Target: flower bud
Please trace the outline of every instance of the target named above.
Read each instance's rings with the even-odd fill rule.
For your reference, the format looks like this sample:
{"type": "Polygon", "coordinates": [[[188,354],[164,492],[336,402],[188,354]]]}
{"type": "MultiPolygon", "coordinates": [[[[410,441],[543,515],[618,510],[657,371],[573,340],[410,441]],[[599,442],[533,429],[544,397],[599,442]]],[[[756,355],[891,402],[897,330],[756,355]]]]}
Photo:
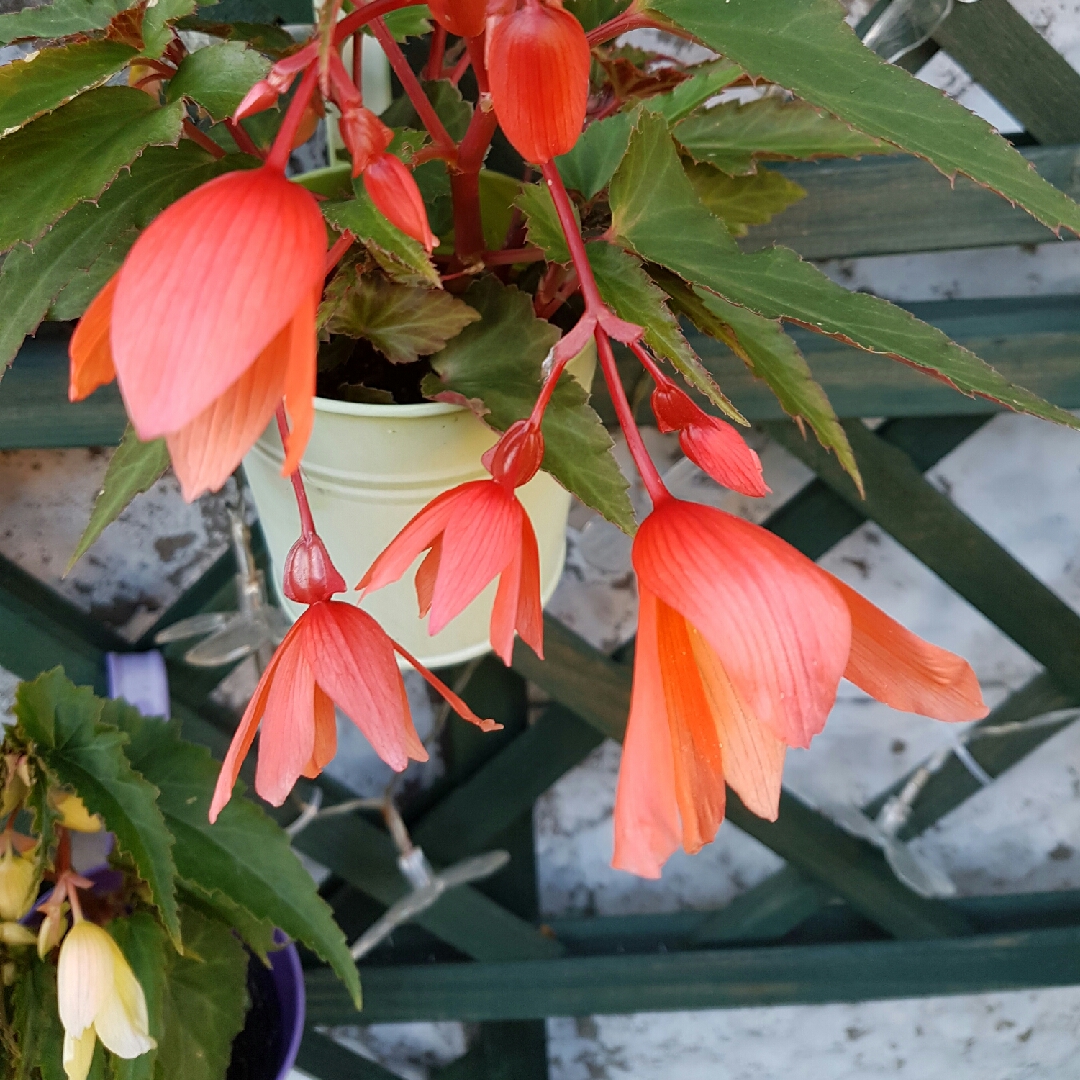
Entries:
{"type": "Polygon", "coordinates": [[[652,396],[652,406],[659,430],[664,433],[679,431],[680,447],[688,458],[720,485],[751,497],[762,497],[770,491],[764,480],[759,458],[733,426],[707,414],[672,382],[658,384],[652,396]]]}
{"type": "Polygon", "coordinates": [[[526,161],[541,164],[572,149],[581,134],[585,119],[589,89],[591,54],[586,35],[579,21],[566,10],[533,0],[498,21],[492,33],[488,54],[490,88],[496,114],[505,135],[526,161]]]}
{"type": "Polygon", "coordinates": [[[539,428],[527,420],[520,420],[510,426],[495,445],[483,456],[482,461],[495,480],[512,490],[525,484],[535,476],[541,465],[545,449],[543,436],[539,428]]]}
{"type": "Polygon", "coordinates": [[[93,833],[100,832],[103,828],[102,819],[97,814],[92,815],[88,812],[83,802],[77,795],[70,793],[50,796],[50,800],[60,815],[60,824],[73,831],[85,833],[93,833]]]}
{"type": "Polygon", "coordinates": [[[38,878],[36,861],[19,855],[9,846],[8,850],[0,855],[0,920],[15,921],[21,919],[33,906],[38,878]]]}
{"type": "Polygon", "coordinates": [[[240,102],[233,115],[234,120],[238,122],[242,119],[260,113],[277,104],[280,93],[266,78],[256,82],[240,102]]]}
{"type": "Polygon", "coordinates": [[[37,940],[37,936],[33,931],[17,922],[2,922],[0,926],[0,943],[10,946],[23,946],[34,945],[37,940]]]}
{"type": "Polygon", "coordinates": [[[37,950],[39,958],[43,960],[62,940],[67,930],[69,922],[66,912],[67,908],[66,903],[54,908],[50,906],[41,908],[46,913],[37,934],[37,950]]]}
{"type": "Polygon", "coordinates": [[[329,599],[332,595],[346,590],[346,583],[331,561],[328,551],[320,538],[313,534],[299,538],[286,556],[283,578],[283,591],[288,598],[299,603],[310,604],[329,599]]]}
{"type": "Polygon", "coordinates": [[[484,32],[487,15],[487,0],[429,0],[429,8],[433,17],[450,33],[462,37],[477,37],[484,32]]]}
{"type": "Polygon", "coordinates": [[[363,171],[365,189],[380,212],[396,227],[423,245],[429,254],[439,241],[432,234],[422,196],[411,173],[396,156],[384,152],[377,156],[363,171]]]}
{"type": "Polygon", "coordinates": [[[352,159],[353,166],[352,173],[354,177],[360,175],[392,142],[394,135],[393,131],[379,120],[370,110],[362,106],[356,107],[344,107],[339,122],[339,130],[352,159]]]}

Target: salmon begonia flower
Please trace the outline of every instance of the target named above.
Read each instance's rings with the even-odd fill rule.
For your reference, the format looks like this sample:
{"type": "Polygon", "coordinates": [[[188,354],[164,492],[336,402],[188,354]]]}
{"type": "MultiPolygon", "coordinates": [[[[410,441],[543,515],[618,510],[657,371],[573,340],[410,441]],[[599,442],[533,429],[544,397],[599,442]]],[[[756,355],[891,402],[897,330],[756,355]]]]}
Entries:
{"type": "Polygon", "coordinates": [[[429,7],[432,15],[449,33],[462,37],[477,37],[484,32],[487,18],[487,0],[431,0],[429,7]]]}
{"type": "Polygon", "coordinates": [[[294,425],[282,474],[292,473],[301,457],[313,422],[316,364],[315,315],[325,270],[326,230],[315,198],[270,164],[257,169],[226,174],[208,182],[170,206],[141,234],[121,267],[87,309],[72,338],[70,398],[78,401],[115,376],[137,436],[144,441],[164,436],[185,497],[190,501],[205,491],[219,488],[266,426],[284,395],[294,425]]]}
{"type": "Polygon", "coordinates": [[[631,707],[620,770],[615,811],[614,866],[653,879],[680,843],[691,854],[713,839],[724,815],[726,781],[751,811],[772,821],[777,817],[785,747],[806,747],[824,725],[842,677],[891,707],[948,721],[976,720],[988,714],[975,675],[964,660],[917,637],[768,530],[713,508],[666,498],[643,523],[634,541],[633,561],[639,579],[640,610],[631,707]]]}
{"type": "Polygon", "coordinates": [[[462,612],[494,578],[500,577],[488,632],[492,648],[508,666],[511,662],[515,631],[543,659],[543,629],[538,546],[531,520],[513,491],[536,473],[543,455],[543,438],[524,420],[513,425],[484,460],[497,479],[469,481],[437,496],[410,521],[374,562],[356,588],[373,591],[399,580],[423,551],[428,553],[416,572],[415,584],[421,617],[429,615],[429,633],[435,635],[462,612]]]}
{"type": "Polygon", "coordinates": [[[478,719],[463,701],[389,637],[372,617],[351,604],[330,599],[347,588],[318,537],[310,534],[297,541],[286,560],[283,589],[289,598],[310,605],[287,633],[263,675],[237,729],[220,772],[208,817],[214,822],[231,797],[235,781],[261,723],[262,729],[254,790],[271,805],[281,805],[300,776],[315,778],[336,752],[336,704],[352,719],[378,754],[392,768],[402,772],[409,760],[426,761],[428,756],[413,725],[404,683],[395,658],[395,650],[436,688],[459,715],[487,731],[500,727],[491,721],[478,719]]]}

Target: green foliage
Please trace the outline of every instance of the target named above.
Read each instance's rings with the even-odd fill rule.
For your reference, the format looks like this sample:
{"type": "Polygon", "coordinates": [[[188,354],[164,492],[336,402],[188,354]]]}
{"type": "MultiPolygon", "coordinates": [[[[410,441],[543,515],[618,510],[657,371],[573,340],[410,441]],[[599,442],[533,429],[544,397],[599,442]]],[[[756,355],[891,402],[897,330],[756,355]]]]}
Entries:
{"type": "MultiPolygon", "coordinates": [[[[571,256],[550,191],[545,184],[527,184],[522,189],[515,203],[525,216],[529,244],[541,248],[550,262],[570,264],[571,256]]],[[[580,229],[580,220],[577,216],[575,207],[575,216],[580,229]]]]}
{"type": "Polygon", "coordinates": [[[440,350],[467,325],[478,320],[480,316],[466,304],[442,290],[409,286],[387,281],[379,275],[353,276],[350,285],[338,297],[327,296],[319,315],[328,332],[368,340],[393,363],[409,363],[440,350]]]}
{"type": "Polygon", "coordinates": [[[514,219],[515,201],[524,186],[521,181],[491,170],[483,169],[479,175],[481,215],[485,242],[490,250],[498,250],[504,247],[509,230],[514,219]]]}
{"type": "Polygon", "coordinates": [[[393,226],[381,215],[365,192],[361,183],[356,183],[356,198],[346,201],[327,202],[322,204],[323,215],[338,230],[349,229],[355,234],[390,278],[402,284],[441,287],[439,274],[422,245],[393,226]]]}
{"type": "Polygon", "coordinates": [[[707,164],[684,162],[684,168],[698,198],[711,213],[722,220],[734,236],[742,236],[747,233],[749,225],[765,224],[775,215],[806,196],[805,189],[774,170],[758,168],[756,172],[746,176],[731,176],[707,164]]]}
{"type": "Polygon", "coordinates": [[[658,112],[671,123],[676,123],[704,104],[743,75],[742,69],[725,57],[700,65],[691,77],[669,92],[646,100],[643,106],[650,111],[658,112]]]}
{"type": "Polygon", "coordinates": [[[430,12],[426,5],[419,4],[396,10],[384,16],[384,21],[388,29],[397,42],[404,42],[410,37],[422,36],[431,30],[430,12]]]}
{"type": "Polygon", "coordinates": [[[343,936],[326,904],[319,898],[313,880],[292,853],[287,835],[251,801],[233,797],[212,826],[207,816],[219,767],[206,750],[181,740],[177,724],[145,718],[123,702],[106,702],[103,718],[121,728],[131,739],[127,751],[132,765],[160,791],[158,804],[176,841],[174,852],[180,879],[223,911],[238,905],[246,912],[237,927],[252,933],[252,920],[267,920],[304,944],[332,966],[360,1007],[359,977],[343,936]]]}
{"type": "Polygon", "coordinates": [[[171,23],[194,12],[197,4],[197,0],[157,0],[152,4],[148,4],[142,19],[141,29],[144,45],[144,54],[151,57],[157,57],[162,54],[172,38],[171,23]]]}
{"type": "Polygon", "coordinates": [[[115,521],[137,495],[149,491],[170,465],[169,453],[164,438],[142,443],[129,424],[117,449],[110,460],[102,488],[97,497],[88,523],[68,564],[68,572],[96,540],[108,525],[115,521]]]}
{"type": "Polygon", "coordinates": [[[648,7],[671,19],[753,75],[766,77],[868,134],[928,160],[949,177],[961,172],[1017,203],[1050,228],[1063,226],[1080,233],[1080,206],[1037,175],[1019,153],[1000,138],[986,122],[900,68],[886,64],[861,44],[844,20],[844,9],[833,0],[651,0],[648,7]]]}
{"type": "Polygon", "coordinates": [[[176,101],[183,97],[190,99],[206,110],[214,121],[221,121],[232,114],[253,84],[267,74],[271,65],[266,58],[239,41],[227,41],[200,49],[185,57],[167,88],[167,101],[176,101]]]}
{"type": "Polygon", "coordinates": [[[203,19],[197,16],[188,16],[177,21],[177,29],[196,31],[209,34],[214,37],[234,41],[245,41],[253,48],[265,54],[276,58],[293,47],[296,41],[280,26],[255,22],[218,22],[211,19],[203,19]]]}
{"type": "MultiPolygon", "coordinates": [[[[167,936],[157,920],[147,911],[137,911],[129,917],[114,920],[106,927],[123,954],[143,990],[147,1005],[149,1034],[160,1044],[165,1036],[164,1021],[165,974],[172,950],[167,936]]],[[[153,1050],[132,1060],[116,1059],[113,1065],[113,1080],[154,1080],[158,1051],[153,1050]]],[[[165,1072],[169,1066],[163,1062],[161,1072],[165,1072]]]]}
{"type": "Polygon", "coordinates": [[[137,51],[127,44],[105,40],[84,42],[53,49],[44,49],[0,68],[0,138],[7,136],[38,117],[59,107],[81,93],[101,84],[124,67],[137,51]]]}
{"type": "Polygon", "coordinates": [[[665,295],[644,270],[637,258],[613,244],[595,240],[587,245],[588,258],[602,296],[620,317],[645,329],[645,343],[656,355],[670,361],[687,382],[736,422],[743,424],[748,423],[721,390],[688,343],[675,317],[667,306],[665,295]]]}
{"type": "Polygon", "coordinates": [[[0,205],[0,251],[19,241],[32,241],[78,201],[97,197],[148,145],[176,145],[181,133],[182,103],[160,108],[148,94],[127,87],[102,87],[82,95],[0,141],[0,190],[5,193],[0,205]]]}
{"type": "Polygon", "coordinates": [[[235,157],[218,161],[186,139],[177,147],[151,147],[105,191],[97,203],[83,202],[68,212],[31,248],[20,246],[9,252],[0,269],[0,374],[12,360],[26,335],[36,328],[53,302],[63,295],[63,305],[55,316],[74,319],[118,267],[141,230],[166,206],[202,182],[238,166],[235,157]]]}
{"type": "Polygon", "coordinates": [[[657,263],[688,281],[769,319],[787,319],[871,351],[897,357],[945,381],[967,394],[985,396],[1012,408],[1074,427],[1080,424],[1070,413],[1007,381],[992,368],[938,330],[882,299],[842,288],[787,248],[777,247],[747,256],[739,252],[727,229],[702,206],[686,176],[662,118],[644,116],[635,132],[625,159],[610,187],[614,233],[644,260],[657,263]],[[651,196],[655,189],[665,192],[662,201],[651,196]]]}
{"type": "Polygon", "coordinates": [[[155,1080],[221,1080],[230,1061],[233,1040],[242,1028],[248,1005],[246,986],[248,959],[243,947],[227,926],[206,918],[191,908],[184,908],[181,912],[186,954],[167,952],[162,1002],[162,1036],[158,1044],[155,1080]]]}
{"type": "MultiPolygon", "coordinates": [[[[476,283],[463,295],[466,302],[481,314],[483,320],[468,327],[431,360],[438,377],[430,376],[424,382],[424,394],[470,405],[496,430],[504,430],[512,423],[529,415],[540,389],[542,363],[560,335],[556,329],[533,314],[530,297],[514,288],[506,288],[491,278],[476,283]]],[[[636,527],[625,481],[611,452],[612,442],[595,412],[588,404],[586,392],[574,379],[564,374],[557,385],[542,425],[545,442],[544,469],[587,504],[630,533],[636,527]]]]}
{"type": "Polygon", "coordinates": [[[744,175],[754,172],[758,158],[805,159],[894,153],[894,147],[863,134],[837,118],[802,101],[790,101],[770,96],[746,103],[727,102],[685,119],[675,127],[673,133],[678,142],[699,162],[707,162],[731,175],[744,175]]]}
{"type": "Polygon", "coordinates": [[[127,0],[54,0],[53,3],[42,6],[29,6],[20,11],[0,14],[0,44],[31,38],[54,39],[107,27],[112,18],[128,6],[127,0]]]}
{"type": "Polygon", "coordinates": [[[87,688],[75,687],[57,668],[18,688],[14,710],[21,730],[34,746],[34,752],[57,782],[74,790],[91,813],[99,814],[116,837],[118,849],[129,856],[149,888],[164,925],[178,947],[180,943],[180,927],[175,891],[176,866],[172,854],[173,841],[157,803],[157,789],[131,767],[123,749],[128,737],[101,720],[105,704],[87,688]]]}
{"type": "MultiPolygon", "coordinates": [[[[459,90],[447,79],[423,82],[422,86],[437,115],[452,138],[457,142],[463,138],[471,120],[473,109],[463,98],[459,90]]],[[[424,129],[424,125],[409,99],[403,96],[396,99],[383,113],[380,118],[386,124],[394,129],[409,128],[419,131],[424,129]]]]}
{"type": "Polygon", "coordinates": [[[636,111],[620,113],[590,125],[570,152],[557,158],[556,163],[565,185],[588,199],[592,198],[607,186],[625,154],[637,115],[636,111]]]}
{"type": "Polygon", "coordinates": [[[587,31],[593,29],[624,11],[629,5],[629,0],[566,0],[565,6],[577,17],[587,31]]]}
{"type": "Polygon", "coordinates": [[[25,975],[14,985],[12,1027],[19,1035],[19,1060],[14,1069],[14,1080],[31,1080],[40,1074],[41,1080],[67,1080],[62,1063],[62,1048],[64,1033],[58,1014],[55,966],[31,956],[25,975]]]}

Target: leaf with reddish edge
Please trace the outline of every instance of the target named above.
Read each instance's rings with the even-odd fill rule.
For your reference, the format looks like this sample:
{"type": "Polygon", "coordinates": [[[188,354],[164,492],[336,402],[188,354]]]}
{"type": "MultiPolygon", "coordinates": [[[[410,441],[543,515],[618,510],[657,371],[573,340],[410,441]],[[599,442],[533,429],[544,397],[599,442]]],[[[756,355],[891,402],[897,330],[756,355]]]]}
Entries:
{"type": "Polygon", "coordinates": [[[33,38],[55,39],[106,28],[114,17],[129,6],[129,0],[56,0],[48,5],[26,7],[20,10],[0,14],[0,44],[33,38]]]}
{"type": "MultiPolygon", "coordinates": [[[[543,249],[547,260],[565,265],[571,263],[571,256],[550,191],[543,183],[532,183],[524,186],[514,202],[525,218],[528,244],[543,249]]],[[[580,219],[574,206],[575,218],[580,232],[580,219]]]]}
{"type": "Polygon", "coordinates": [[[773,81],[867,133],[928,160],[949,177],[961,172],[1018,204],[1053,230],[1064,226],[1080,234],[1080,206],[1038,176],[1022,156],[980,118],[900,68],[888,65],[863,46],[847,24],[843,7],[831,0],[651,0],[648,5],[753,74],[773,81]]]}
{"type": "Polygon", "coordinates": [[[745,236],[749,226],[768,223],[772,217],[805,197],[807,193],[803,188],[775,170],[760,168],[750,176],[730,176],[710,165],[687,162],[683,166],[696,193],[706,208],[723,222],[734,236],[745,236]]]}
{"type": "MultiPolygon", "coordinates": [[[[422,388],[426,396],[442,400],[447,393],[458,395],[456,401],[470,404],[478,400],[484,404],[483,420],[499,432],[529,415],[540,391],[542,364],[559,337],[555,327],[534,315],[530,296],[488,277],[470,287],[462,299],[482,315],[482,321],[468,326],[430,361],[437,375],[427,377],[422,388]],[[505,347],[512,339],[513,349],[505,347]]],[[[633,509],[626,494],[627,486],[611,452],[613,443],[589,403],[585,391],[572,376],[564,375],[558,382],[543,421],[545,448],[543,468],[583,501],[629,533],[635,529],[633,509]]]]}
{"type": "Polygon", "coordinates": [[[743,75],[742,68],[723,57],[690,69],[690,78],[670,92],[644,101],[644,107],[650,111],[659,112],[671,123],[675,123],[689,115],[743,75]]]}
{"type": "Polygon", "coordinates": [[[663,119],[645,114],[641,119],[610,190],[614,235],[648,262],[660,264],[689,282],[769,319],[786,319],[870,351],[890,355],[943,380],[969,396],[984,396],[1012,408],[1075,428],[1080,422],[1070,413],[1013,384],[972,353],[950,340],[944,333],[880,298],[845,290],[787,248],[776,247],[748,255],[741,253],[726,228],[704,208],[692,189],[663,119]],[[665,192],[662,201],[653,197],[656,190],[665,192]]]}
{"type": "Polygon", "coordinates": [[[166,92],[167,100],[174,101],[185,96],[204,108],[214,121],[219,122],[232,115],[252,86],[270,71],[270,61],[243,42],[226,41],[199,49],[184,58],[170,82],[166,92]]]}

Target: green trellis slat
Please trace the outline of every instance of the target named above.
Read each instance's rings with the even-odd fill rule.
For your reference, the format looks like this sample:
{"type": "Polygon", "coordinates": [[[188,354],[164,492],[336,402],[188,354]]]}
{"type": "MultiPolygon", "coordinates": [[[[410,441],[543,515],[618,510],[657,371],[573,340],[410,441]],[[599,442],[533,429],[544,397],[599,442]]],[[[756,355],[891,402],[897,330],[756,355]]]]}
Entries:
{"type": "Polygon", "coordinates": [[[299,1069],[323,1080],[398,1080],[396,1075],[377,1064],[353,1052],[333,1041],[330,1037],[315,1030],[314,1026],[308,1025],[305,1029],[296,1064],[299,1069]]]}

